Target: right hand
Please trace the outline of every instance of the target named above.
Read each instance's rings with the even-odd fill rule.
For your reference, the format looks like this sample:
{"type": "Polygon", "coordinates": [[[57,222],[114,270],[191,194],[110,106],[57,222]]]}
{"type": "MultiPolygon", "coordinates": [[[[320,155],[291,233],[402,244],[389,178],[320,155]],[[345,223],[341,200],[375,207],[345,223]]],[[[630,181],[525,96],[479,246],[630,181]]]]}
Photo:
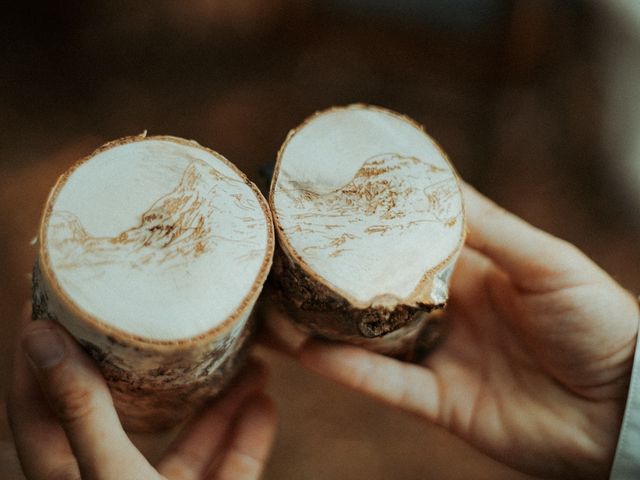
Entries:
{"type": "MultiPolygon", "coordinates": [[[[625,405],[638,330],[639,314],[636,300],[575,247],[533,227],[489,201],[467,185],[464,189],[469,235],[452,280],[450,302],[445,313],[450,329],[441,346],[420,365],[401,362],[354,346],[311,339],[296,347],[299,360],[312,371],[413,413],[448,430],[499,461],[525,473],[557,478],[606,478],[612,462],[625,405]]],[[[284,314],[271,311],[268,316],[284,314]]]]}

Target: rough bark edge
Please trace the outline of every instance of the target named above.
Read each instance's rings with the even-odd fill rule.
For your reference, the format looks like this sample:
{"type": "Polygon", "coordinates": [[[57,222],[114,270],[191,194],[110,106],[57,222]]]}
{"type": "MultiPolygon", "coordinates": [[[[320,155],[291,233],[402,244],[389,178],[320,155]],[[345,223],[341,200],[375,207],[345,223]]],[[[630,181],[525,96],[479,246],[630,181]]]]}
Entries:
{"type": "MultiPolygon", "coordinates": [[[[220,393],[225,388],[241,367],[246,359],[254,329],[254,323],[252,314],[238,337],[228,339],[206,353],[201,362],[187,366],[180,365],[179,358],[167,357],[164,362],[151,372],[141,375],[122,367],[128,362],[122,359],[110,348],[101,348],[94,343],[81,339],[77,340],[89,355],[96,361],[110,388],[116,409],[125,428],[131,431],[146,432],[162,430],[175,425],[220,393]],[[170,379],[175,378],[188,378],[193,377],[193,382],[176,385],[170,379]],[[215,363],[225,355],[225,360],[214,368],[215,363]],[[199,374],[195,374],[195,369],[204,366],[199,374]]],[[[38,260],[33,266],[32,283],[32,320],[44,319],[58,321],[57,316],[48,309],[48,295],[41,283],[41,274],[38,260]]],[[[137,347],[126,345],[111,336],[107,336],[107,344],[132,349],[143,358],[144,352],[137,347]]]]}
{"type": "Polygon", "coordinates": [[[357,344],[385,354],[413,357],[413,352],[418,345],[424,351],[427,345],[435,344],[442,329],[440,319],[428,327],[436,317],[431,312],[441,312],[445,304],[432,305],[420,304],[416,306],[398,304],[393,310],[382,307],[372,307],[361,309],[351,306],[347,300],[339,297],[322,284],[313,280],[284,253],[278,246],[275,253],[272,271],[268,281],[268,293],[275,301],[294,321],[303,330],[329,339],[357,344]]]}
{"type": "Polygon", "coordinates": [[[189,385],[185,385],[175,388],[162,388],[158,389],[139,383],[135,388],[127,381],[127,372],[109,366],[106,362],[98,363],[109,384],[117,411],[126,430],[134,432],[149,432],[165,430],[181,422],[223,392],[228,385],[246,362],[253,335],[253,327],[248,325],[243,334],[237,341],[225,360],[215,368],[189,385]]]}

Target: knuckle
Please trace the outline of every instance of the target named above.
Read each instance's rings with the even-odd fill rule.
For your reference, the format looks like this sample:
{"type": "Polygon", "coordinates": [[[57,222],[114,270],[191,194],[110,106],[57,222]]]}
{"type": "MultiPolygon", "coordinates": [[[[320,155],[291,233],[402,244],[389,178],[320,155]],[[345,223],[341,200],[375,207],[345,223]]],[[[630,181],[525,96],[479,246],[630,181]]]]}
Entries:
{"type": "Polygon", "coordinates": [[[575,245],[563,239],[556,239],[555,251],[558,258],[558,262],[557,273],[566,274],[577,270],[580,271],[586,267],[590,267],[592,263],[588,257],[575,245]]]}
{"type": "Polygon", "coordinates": [[[93,410],[93,397],[92,393],[89,389],[79,386],[71,386],[63,390],[56,396],[51,399],[52,408],[54,412],[61,421],[65,423],[73,423],[89,416],[93,410]]]}

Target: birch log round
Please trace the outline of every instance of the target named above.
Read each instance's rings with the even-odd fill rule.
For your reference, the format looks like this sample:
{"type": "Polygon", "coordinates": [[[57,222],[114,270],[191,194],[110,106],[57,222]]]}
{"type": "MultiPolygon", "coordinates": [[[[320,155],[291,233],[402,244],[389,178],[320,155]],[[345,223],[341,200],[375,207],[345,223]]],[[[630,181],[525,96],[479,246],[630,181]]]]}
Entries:
{"type": "Polygon", "coordinates": [[[111,141],[71,167],[57,182],[47,201],[40,226],[38,255],[33,273],[33,317],[58,320],[84,346],[100,366],[110,386],[121,418],[129,430],[144,431],[162,429],[177,423],[222,389],[240,365],[250,332],[250,315],[271,265],[274,241],[273,228],[267,204],[257,188],[231,163],[217,153],[193,142],[169,136],[148,137],[144,135],[111,141]]]}
{"type": "Polygon", "coordinates": [[[432,329],[424,329],[433,311],[444,307],[448,297],[448,282],[465,237],[465,219],[458,177],[443,151],[415,122],[404,116],[382,108],[357,104],[316,113],[290,132],[279,152],[271,185],[270,202],[279,245],[274,262],[273,283],[282,303],[299,325],[312,332],[329,338],[357,343],[385,353],[396,354],[411,349],[420,331],[433,335],[432,329]]]}

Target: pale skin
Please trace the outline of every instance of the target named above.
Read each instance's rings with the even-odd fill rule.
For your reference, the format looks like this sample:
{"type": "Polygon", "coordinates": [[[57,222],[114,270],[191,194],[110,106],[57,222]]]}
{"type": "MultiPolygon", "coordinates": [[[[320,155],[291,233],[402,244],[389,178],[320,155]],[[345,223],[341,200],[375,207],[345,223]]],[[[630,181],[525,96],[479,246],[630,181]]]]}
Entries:
{"type": "MultiPolygon", "coordinates": [[[[464,189],[469,235],[452,282],[450,303],[446,315],[451,329],[442,345],[420,365],[401,362],[351,346],[306,339],[300,344],[291,337],[279,339],[309,369],[446,428],[494,458],[525,473],[554,478],[606,478],[611,465],[626,398],[640,314],[634,298],[576,248],[522,222],[465,185],[464,189]]],[[[269,401],[259,393],[261,375],[247,377],[191,424],[156,466],[152,466],[133,446],[121,428],[105,384],[95,366],[63,330],[51,322],[29,322],[16,352],[13,381],[9,401],[9,412],[17,448],[27,478],[62,480],[160,479],[254,479],[260,475],[272,441],[275,419],[269,401]],[[58,362],[39,365],[25,351],[40,329],[57,332],[63,340],[65,354],[58,362]]],[[[270,316],[283,316],[271,309],[270,316]]]]}
{"type": "Polygon", "coordinates": [[[207,407],[188,424],[156,465],[151,465],[130,440],[119,422],[107,385],[94,363],[63,328],[51,321],[30,322],[25,315],[23,331],[16,349],[12,382],[8,403],[9,418],[22,468],[27,480],[238,480],[256,480],[263,471],[274,436],[276,417],[272,402],[262,391],[266,381],[264,367],[254,362],[235,382],[225,395],[207,407]],[[42,344],[50,345],[54,342],[61,346],[59,350],[43,352],[42,344]]]}
{"type": "MultiPolygon", "coordinates": [[[[313,372],[415,414],[426,421],[442,426],[489,456],[524,473],[549,478],[607,478],[612,463],[626,400],[640,316],[636,299],[575,247],[535,228],[491,202],[467,185],[462,185],[468,222],[468,237],[452,280],[446,320],[450,328],[442,344],[420,364],[407,363],[348,345],[312,339],[277,338],[274,329],[271,340],[298,357],[301,363],[313,372]]],[[[267,319],[281,321],[283,314],[272,308],[267,309],[267,319]]]]}

